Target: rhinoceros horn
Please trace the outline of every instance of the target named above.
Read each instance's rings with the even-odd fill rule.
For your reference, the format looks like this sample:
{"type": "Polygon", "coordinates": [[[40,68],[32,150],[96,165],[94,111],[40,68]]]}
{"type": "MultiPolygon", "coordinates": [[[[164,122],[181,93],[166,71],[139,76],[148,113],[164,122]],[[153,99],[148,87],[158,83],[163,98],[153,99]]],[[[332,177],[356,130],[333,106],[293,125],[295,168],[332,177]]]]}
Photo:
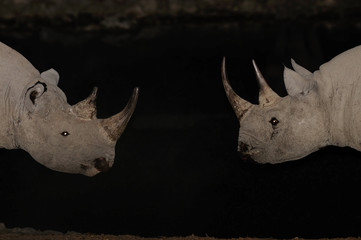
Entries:
{"type": "Polygon", "coordinates": [[[252,64],[253,64],[257,79],[260,88],[259,93],[259,104],[263,107],[265,107],[271,105],[280,99],[280,97],[270,88],[262,74],[258,68],[255,61],[253,60],[252,59],[252,64]]]}
{"type": "Polygon", "coordinates": [[[225,91],[228,99],[238,119],[241,120],[244,115],[253,105],[240,97],[235,93],[230,84],[227,77],[225,63],[225,58],[223,58],[222,67],[222,80],[225,91]]]}
{"type": "Polygon", "coordinates": [[[112,141],[116,141],[120,137],[124,130],[134,111],[137,102],[139,89],[138,88],[134,88],[132,95],[127,104],[123,110],[117,114],[116,114],[109,118],[100,120],[103,127],[112,141]]]}
{"type": "Polygon", "coordinates": [[[90,95],[85,99],[72,106],[72,111],[77,117],[85,119],[95,119],[96,117],[97,112],[96,105],[97,87],[94,87],[90,95]]]}

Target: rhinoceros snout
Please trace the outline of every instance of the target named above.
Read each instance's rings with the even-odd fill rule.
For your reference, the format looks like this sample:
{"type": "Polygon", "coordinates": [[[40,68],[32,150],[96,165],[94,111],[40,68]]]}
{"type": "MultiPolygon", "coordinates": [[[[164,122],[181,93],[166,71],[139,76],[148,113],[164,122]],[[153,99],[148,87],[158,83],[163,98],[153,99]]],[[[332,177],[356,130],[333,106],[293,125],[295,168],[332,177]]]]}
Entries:
{"type": "Polygon", "coordinates": [[[101,157],[94,160],[94,166],[98,171],[103,172],[109,170],[110,167],[109,164],[105,158],[101,157]]]}
{"type": "Polygon", "coordinates": [[[238,149],[238,153],[239,151],[240,156],[243,161],[255,163],[255,161],[254,161],[249,153],[250,146],[248,144],[241,142],[239,142],[238,149]]]}

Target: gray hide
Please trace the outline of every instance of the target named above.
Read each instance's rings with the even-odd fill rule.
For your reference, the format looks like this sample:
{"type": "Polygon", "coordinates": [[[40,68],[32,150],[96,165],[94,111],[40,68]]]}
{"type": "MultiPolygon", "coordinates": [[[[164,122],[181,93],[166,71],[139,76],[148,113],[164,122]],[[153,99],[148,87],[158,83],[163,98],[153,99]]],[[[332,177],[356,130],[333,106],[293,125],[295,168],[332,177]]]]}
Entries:
{"type": "Polygon", "coordinates": [[[0,98],[0,110],[1,114],[0,123],[0,147],[10,149],[20,148],[25,150],[38,162],[53,170],[70,173],[80,173],[88,176],[92,176],[111,167],[114,161],[116,142],[124,130],[135,108],[138,96],[138,88],[134,89],[133,94],[126,107],[119,113],[107,119],[97,119],[95,102],[97,89],[96,87],[88,98],[72,106],[67,103],[66,96],[58,86],[59,75],[53,68],[40,74],[22,55],[0,42],[0,98]]]}
{"type": "Polygon", "coordinates": [[[238,149],[243,159],[251,159],[260,163],[279,163],[299,159],[327,145],[348,146],[361,151],[361,93],[361,45],[336,56],[330,61],[320,66],[319,70],[312,73],[291,60],[294,71],[285,67],[284,72],[284,81],[288,96],[280,97],[269,87],[254,61],[253,62],[260,88],[259,97],[259,104],[252,104],[238,96],[232,89],[227,78],[225,70],[225,60],[223,60],[222,71],[223,84],[228,98],[235,112],[240,124],[238,143],[238,149]]]}

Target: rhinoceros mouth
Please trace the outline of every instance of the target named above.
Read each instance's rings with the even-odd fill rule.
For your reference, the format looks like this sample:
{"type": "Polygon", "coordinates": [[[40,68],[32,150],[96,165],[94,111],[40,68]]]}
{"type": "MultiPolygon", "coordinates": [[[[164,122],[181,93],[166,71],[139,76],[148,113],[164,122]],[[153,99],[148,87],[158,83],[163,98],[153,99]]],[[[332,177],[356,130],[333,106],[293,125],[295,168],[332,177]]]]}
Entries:
{"type": "Polygon", "coordinates": [[[238,152],[242,161],[247,162],[256,162],[252,159],[251,155],[243,152],[238,152]]]}

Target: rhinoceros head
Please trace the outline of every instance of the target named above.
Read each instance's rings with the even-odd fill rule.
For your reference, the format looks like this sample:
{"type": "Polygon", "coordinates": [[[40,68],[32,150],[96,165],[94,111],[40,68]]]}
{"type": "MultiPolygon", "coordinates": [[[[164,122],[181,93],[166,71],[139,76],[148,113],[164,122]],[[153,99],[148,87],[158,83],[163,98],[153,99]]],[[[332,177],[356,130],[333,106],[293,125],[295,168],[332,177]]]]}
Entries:
{"type": "Polygon", "coordinates": [[[97,89],[96,87],[88,98],[72,106],[68,104],[65,95],[57,85],[59,76],[55,70],[52,69],[42,73],[35,83],[24,90],[17,131],[19,136],[18,141],[19,146],[28,152],[35,160],[49,168],[58,171],[70,173],[80,173],[88,176],[92,176],[98,173],[106,170],[112,166],[115,154],[115,145],[117,140],[124,130],[135,108],[138,95],[138,88],[134,89],[132,96],[125,108],[119,113],[107,119],[97,119],[96,114],[97,110],[95,104],[97,89]]]}
{"type": "Polygon", "coordinates": [[[223,59],[222,70],[222,78],[224,87],[229,101],[239,121],[240,125],[238,141],[238,149],[243,159],[251,159],[259,163],[277,163],[299,159],[319,149],[327,144],[329,136],[328,131],[329,125],[327,116],[320,99],[318,95],[318,87],[316,82],[312,78],[312,73],[297,64],[292,60],[294,71],[285,67],[284,72],[284,80],[288,96],[284,97],[278,96],[269,86],[253,60],[253,63],[260,89],[259,94],[259,104],[252,104],[238,96],[231,87],[226,75],[225,66],[225,59],[223,59]]]}

